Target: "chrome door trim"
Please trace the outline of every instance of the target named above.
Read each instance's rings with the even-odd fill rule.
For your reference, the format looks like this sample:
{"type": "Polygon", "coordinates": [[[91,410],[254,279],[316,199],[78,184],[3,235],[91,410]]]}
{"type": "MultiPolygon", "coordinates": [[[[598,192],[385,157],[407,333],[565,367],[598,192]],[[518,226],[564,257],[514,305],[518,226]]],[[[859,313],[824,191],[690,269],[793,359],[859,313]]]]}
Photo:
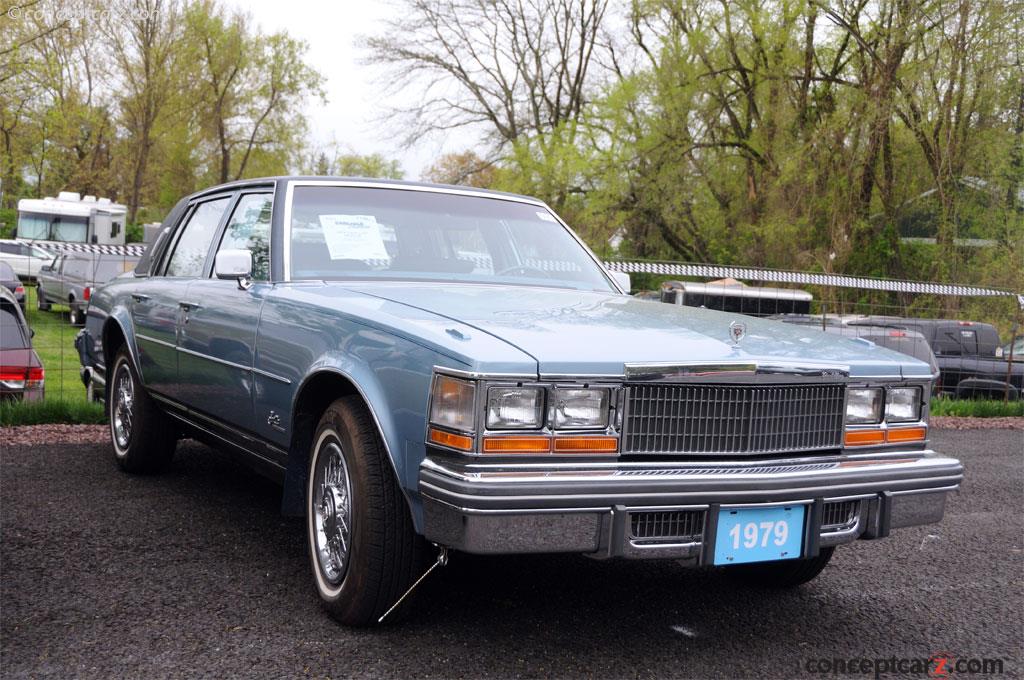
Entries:
{"type": "Polygon", "coordinates": [[[135,333],[136,338],[139,340],[143,340],[174,349],[178,349],[174,343],[169,342],[150,336],[140,333],[135,333]]]}
{"type": "MultiPolygon", "coordinates": [[[[258,374],[286,384],[291,384],[291,380],[282,376],[260,369],[243,365],[186,348],[180,346],[175,348],[177,351],[234,368],[258,374]]],[[[168,346],[174,346],[169,343],[162,343],[168,346]]]]}

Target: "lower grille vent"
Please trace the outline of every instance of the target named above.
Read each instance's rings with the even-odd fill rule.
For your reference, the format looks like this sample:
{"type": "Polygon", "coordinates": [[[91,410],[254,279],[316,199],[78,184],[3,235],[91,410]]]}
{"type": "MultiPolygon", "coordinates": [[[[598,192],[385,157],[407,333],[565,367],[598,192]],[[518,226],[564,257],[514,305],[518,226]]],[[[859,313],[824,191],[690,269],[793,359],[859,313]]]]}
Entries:
{"type": "Polygon", "coordinates": [[[859,520],[860,501],[856,500],[838,501],[824,503],[823,509],[822,532],[828,532],[842,531],[853,528],[859,520]]]}
{"type": "Polygon", "coordinates": [[[630,513],[630,538],[635,541],[642,542],[672,542],[676,543],[701,542],[704,530],[705,510],[690,510],[688,511],[646,511],[630,513]]]}

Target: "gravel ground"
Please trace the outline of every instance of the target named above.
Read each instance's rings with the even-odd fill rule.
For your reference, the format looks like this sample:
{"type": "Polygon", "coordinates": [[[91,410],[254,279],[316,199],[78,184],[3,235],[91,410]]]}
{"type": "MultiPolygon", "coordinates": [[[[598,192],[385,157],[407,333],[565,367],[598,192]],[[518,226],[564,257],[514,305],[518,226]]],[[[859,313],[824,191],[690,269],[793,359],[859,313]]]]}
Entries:
{"type": "Polygon", "coordinates": [[[968,470],[962,493],[951,498],[943,524],[897,531],[889,540],[858,543],[840,550],[824,573],[809,585],[789,592],[764,592],[737,587],[713,572],[683,570],[674,562],[597,562],[573,555],[486,559],[456,554],[448,568],[429,579],[405,623],[357,632],[336,626],[321,613],[312,590],[304,550],[302,521],[278,515],[279,490],[228,456],[191,442],[181,444],[173,469],[160,477],[132,477],[117,472],[106,444],[12,445],[6,432],[0,462],[0,673],[5,677],[170,677],[174,676],[377,677],[784,677],[807,676],[807,659],[955,656],[1003,658],[1006,677],[1020,677],[1024,665],[1024,512],[1024,435],[1016,431],[935,431],[934,448],[961,456],[968,470]]]}

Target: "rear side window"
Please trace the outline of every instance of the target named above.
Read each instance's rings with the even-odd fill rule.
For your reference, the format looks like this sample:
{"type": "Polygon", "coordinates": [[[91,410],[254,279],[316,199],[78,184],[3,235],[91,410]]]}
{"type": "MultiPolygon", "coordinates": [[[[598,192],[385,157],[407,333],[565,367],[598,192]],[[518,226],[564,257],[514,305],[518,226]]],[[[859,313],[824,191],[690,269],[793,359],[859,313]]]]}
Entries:
{"type": "Polygon", "coordinates": [[[72,277],[82,279],[90,278],[91,262],[86,260],[73,259],[69,259],[64,261],[63,274],[67,277],[72,277]]]}
{"type": "Polygon", "coordinates": [[[203,268],[215,233],[229,201],[229,197],[225,197],[201,203],[195,208],[184,226],[168,263],[165,275],[171,277],[197,277],[202,275],[203,268]]]}
{"type": "Polygon", "coordinates": [[[249,250],[252,255],[253,266],[252,279],[256,281],[269,281],[269,245],[273,195],[268,193],[242,195],[225,230],[218,252],[231,249],[249,250]]]}
{"type": "Polygon", "coordinates": [[[19,318],[9,304],[0,305],[0,349],[23,349],[29,347],[27,338],[22,328],[19,318]]]}
{"type": "Polygon", "coordinates": [[[15,279],[16,275],[13,269],[9,264],[0,261],[0,280],[10,281],[15,279]]]}
{"type": "Polygon", "coordinates": [[[0,245],[0,253],[11,254],[22,254],[20,246],[17,244],[9,244],[5,243],[0,245]]]}

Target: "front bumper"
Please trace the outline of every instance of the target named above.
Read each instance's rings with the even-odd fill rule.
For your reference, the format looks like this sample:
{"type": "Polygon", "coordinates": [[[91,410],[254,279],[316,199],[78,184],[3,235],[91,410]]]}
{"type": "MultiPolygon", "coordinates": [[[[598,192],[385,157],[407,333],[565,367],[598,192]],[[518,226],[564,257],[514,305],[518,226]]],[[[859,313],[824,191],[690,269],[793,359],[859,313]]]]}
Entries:
{"type": "Polygon", "coordinates": [[[421,465],[419,490],[423,498],[425,535],[432,542],[472,553],[529,553],[564,552],[585,553],[596,557],[675,558],[708,565],[714,554],[715,525],[720,507],[782,503],[807,505],[803,557],[815,556],[821,548],[855,540],[886,537],[892,529],[941,521],[948,492],[957,490],[964,474],[961,462],[928,451],[888,452],[884,454],[763,461],[696,463],[602,463],[567,465],[535,464],[470,464],[449,458],[428,456],[421,465]],[[695,521],[697,530],[684,537],[636,536],[636,516],[695,521]],[[839,509],[850,509],[849,522],[834,525],[825,521],[839,509]]]}

